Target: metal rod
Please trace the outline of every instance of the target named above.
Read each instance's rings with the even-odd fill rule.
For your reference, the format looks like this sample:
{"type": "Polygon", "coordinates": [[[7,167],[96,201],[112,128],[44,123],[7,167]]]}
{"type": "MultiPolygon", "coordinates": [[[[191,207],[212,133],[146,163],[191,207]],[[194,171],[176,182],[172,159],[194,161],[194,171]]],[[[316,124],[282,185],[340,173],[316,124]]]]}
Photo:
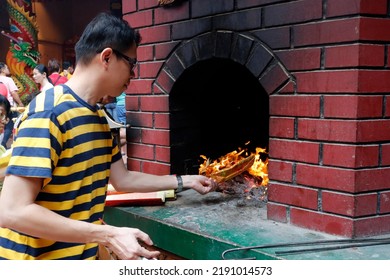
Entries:
{"type": "MultiPolygon", "coordinates": [[[[343,244],[347,244],[366,243],[375,243],[376,246],[378,244],[376,243],[390,244],[390,238],[361,238],[359,239],[349,239],[329,240],[325,240],[306,242],[285,243],[271,244],[251,246],[236,248],[225,250],[222,254],[222,259],[226,260],[225,259],[226,254],[231,253],[237,251],[241,251],[257,249],[275,248],[280,247],[294,247],[305,246],[324,245],[343,244]]],[[[361,247],[363,246],[358,246],[361,247]]]]}
{"type": "Polygon", "coordinates": [[[301,249],[294,250],[280,251],[275,251],[276,256],[277,255],[288,255],[297,254],[308,253],[326,251],[344,249],[359,247],[382,245],[390,244],[390,241],[385,242],[386,241],[381,242],[376,242],[358,243],[354,243],[347,245],[332,246],[326,247],[317,248],[301,249]]]}

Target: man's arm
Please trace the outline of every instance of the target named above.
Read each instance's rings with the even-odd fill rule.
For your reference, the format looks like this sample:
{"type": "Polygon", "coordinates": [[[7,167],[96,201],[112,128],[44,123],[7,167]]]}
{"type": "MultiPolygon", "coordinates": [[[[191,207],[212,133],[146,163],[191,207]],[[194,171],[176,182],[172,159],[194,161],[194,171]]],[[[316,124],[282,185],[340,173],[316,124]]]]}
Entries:
{"type": "Polygon", "coordinates": [[[46,239],[66,242],[85,243],[95,242],[105,245],[115,252],[122,259],[137,259],[141,256],[148,258],[154,258],[160,253],[156,251],[149,251],[139,245],[138,240],[141,240],[149,245],[154,245],[148,235],[138,229],[130,228],[120,228],[107,225],[98,225],[66,218],[35,203],[35,200],[42,186],[42,179],[22,177],[12,175],[8,175],[5,179],[0,198],[0,226],[12,229],[30,235],[46,239]]]}
{"type": "Polygon", "coordinates": [[[23,107],[24,105],[21,100],[17,92],[18,91],[12,91],[11,94],[14,100],[18,105],[19,107],[23,107]]]}
{"type": "MultiPolygon", "coordinates": [[[[122,160],[119,160],[111,165],[110,174],[110,182],[117,191],[126,192],[146,192],[176,189],[178,188],[178,182],[176,176],[168,175],[155,175],[132,171],[127,170],[122,160]]],[[[201,194],[205,194],[215,190],[218,186],[214,180],[201,175],[183,175],[182,178],[184,188],[191,188],[201,194]]]]}

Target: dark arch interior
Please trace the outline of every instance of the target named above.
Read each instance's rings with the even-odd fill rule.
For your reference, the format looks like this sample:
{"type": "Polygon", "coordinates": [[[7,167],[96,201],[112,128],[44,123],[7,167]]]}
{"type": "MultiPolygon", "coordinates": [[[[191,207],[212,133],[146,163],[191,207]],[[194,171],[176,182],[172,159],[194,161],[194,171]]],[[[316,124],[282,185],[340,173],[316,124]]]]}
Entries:
{"type": "Polygon", "coordinates": [[[170,94],[170,131],[171,153],[171,174],[198,174],[199,163],[203,162],[199,155],[204,155],[213,160],[241,147],[247,147],[251,151],[255,151],[255,147],[268,148],[269,128],[269,104],[268,95],[257,80],[246,67],[229,59],[214,58],[201,61],[186,69],[175,83],[170,94]],[[250,140],[250,145],[244,145],[250,140]]]}

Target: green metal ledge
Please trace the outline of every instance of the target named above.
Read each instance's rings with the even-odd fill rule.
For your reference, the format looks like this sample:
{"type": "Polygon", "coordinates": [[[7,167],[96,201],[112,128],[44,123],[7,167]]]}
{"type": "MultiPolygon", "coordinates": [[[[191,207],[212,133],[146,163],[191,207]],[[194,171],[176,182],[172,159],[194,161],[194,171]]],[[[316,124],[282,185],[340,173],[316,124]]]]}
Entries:
{"type": "MultiPolygon", "coordinates": [[[[178,194],[177,201],[168,201],[162,206],[107,207],[105,211],[105,221],[110,224],[118,226],[125,226],[138,228],[149,234],[153,241],[155,246],[185,259],[200,260],[220,260],[224,251],[236,248],[261,245],[289,243],[340,240],[341,238],[325,234],[267,220],[265,205],[261,203],[218,193],[210,193],[203,196],[192,190],[188,190],[178,194]]],[[[246,250],[226,253],[225,259],[231,259],[254,258],[260,260],[287,259],[328,259],[332,260],[343,259],[390,259],[389,245],[377,245],[366,247],[355,247],[339,250],[322,251],[313,253],[301,253],[283,256],[277,255],[276,251],[295,249],[287,247],[246,250]]],[[[297,249],[305,249],[308,247],[301,247],[297,249]]]]}

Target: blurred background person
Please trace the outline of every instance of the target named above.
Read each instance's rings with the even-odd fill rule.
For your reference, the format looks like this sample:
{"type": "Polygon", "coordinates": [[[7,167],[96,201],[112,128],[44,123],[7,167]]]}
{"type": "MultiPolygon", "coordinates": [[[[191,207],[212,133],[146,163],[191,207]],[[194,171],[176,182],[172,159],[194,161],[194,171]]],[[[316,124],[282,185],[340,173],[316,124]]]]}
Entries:
{"type": "Polygon", "coordinates": [[[60,65],[57,59],[50,59],[47,66],[49,73],[49,77],[51,80],[53,85],[55,86],[57,85],[66,83],[68,80],[66,77],[62,76],[59,74],[60,70],[60,65]]]}
{"type": "Polygon", "coordinates": [[[72,76],[73,72],[73,66],[70,61],[64,61],[62,67],[63,71],[59,74],[64,77],[65,77],[69,80],[72,76]]]}
{"type": "Polygon", "coordinates": [[[1,142],[4,136],[4,131],[5,125],[9,122],[12,115],[11,114],[11,108],[10,104],[8,100],[5,96],[1,95],[0,96],[0,140],[1,142]]]}
{"type": "MultiPolygon", "coordinates": [[[[20,107],[25,107],[21,100],[18,93],[18,88],[13,80],[10,76],[10,72],[8,66],[4,62],[0,62],[0,82],[6,86],[7,90],[7,100],[9,101],[11,108],[19,106],[20,107]]],[[[17,110],[13,110],[10,119],[7,123],[4,130],[4,135],[1,144],[4,148],[7,148],[7,143],[13,131],[14,124],[12,119],[18,116],[17,110]]]]}
{"type": "MultiPolygon", "coordinates": [[[[116,109],[116,121],[126,125],[126,113],[125,102],[126,94],[127,93],[123,92],[117,97],[116,98],[116,106],[115,111],[116,109]]],[[[126,128],[121,128],[120,131],[120,143],[121,147],[125,145],[126,143],[126,128]]],[[[126,147],[122,148],[122,155],[126,154],[126,147]]]]}
{"type": "Polygon", "coordinates": [[[6,85],[1,82],[0,83],[0,95],[3,95],[6,99],[8,96],[8,90],[6,86],[6,85]]]}
{"type": "Polygon", "coordinates": [[[50,80],[48,69],[45,65],[41,64],[39,64],[34,68],[33,73],[33,78],[36,83],[40,85],[40,92],[42,92],[50,88],[53,88],[53,84],[51,78],[50,80]]]}

